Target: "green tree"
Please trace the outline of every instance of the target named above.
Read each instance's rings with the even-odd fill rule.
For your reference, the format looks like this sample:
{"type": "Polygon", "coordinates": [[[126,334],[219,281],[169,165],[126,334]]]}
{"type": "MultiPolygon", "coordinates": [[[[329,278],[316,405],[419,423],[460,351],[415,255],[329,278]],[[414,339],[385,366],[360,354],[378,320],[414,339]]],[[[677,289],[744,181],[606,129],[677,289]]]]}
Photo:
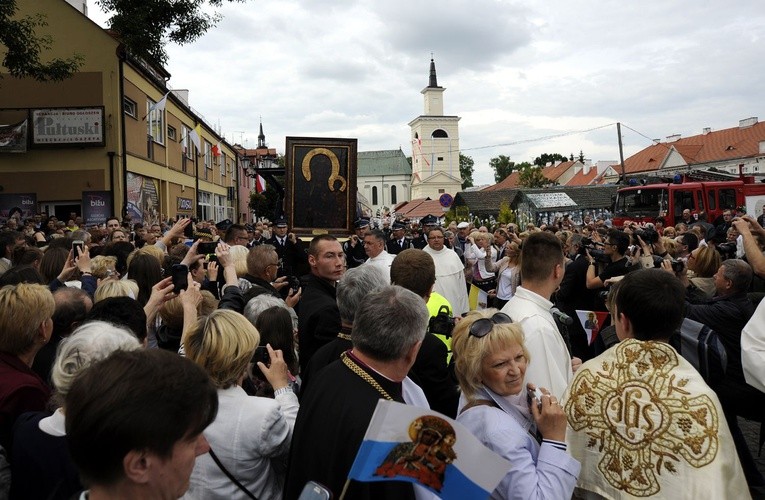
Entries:
{"type": "Polygon", "coordinates": [[[97,0],[96,2],[103,11],[112,15],[109,21],[110,28],[119,33],[119,37],[130,49],[133,54],[150,61],[164,65],[167,61],[166,45],[170,42],[182,45],[195,41],[218,23],[222,16],[213,9],[220,7],[225,2],[243,2],[247,0],[97,0]]]}
{"type": "Polygon", "coordinates": [[[463,155],[461,152],[459,155],[460,175],[463,180],[462,186],[461,187],[463,190],[469,187],[473,186],[474,161],[471,156],[463,155]]]}
{"type": "Polygon", "coordinates": [[[568,161],[568,157],[564,155],[556,153],[551,154],[545,153],[534,159],[533,163],[538,166],[543,167],[548,163],[553,163],[556,161],[568,161]]]}
{"type": "Polygon", "coordinates": [[[272,219],[275,212],[279,197],[277,191],[268,183],[266,183],[266,190],[260,194],[253,190],[250,194],[249,208],[259,217],[265,217],[272,219]]]}
{"type": "Polygon", "coordinates": [[[511,161],[509,156],[501,155],[490,159],[489,164],[491,168],[495,171],[495,182],[499,183],[507,177],[512,174],[513,171],[517,169],[515,163],[511,161]]]}
{"type": "Polygon", "coordinates": [[[527,164],[522,168],[520,169],[519,180],[519,186],[530,188],[540,188],[550,184],[550,181],[543,175],[541,166],[527,164]]]}
{"type": "Polygon", "coordinates": [[[76,54],[67,59],[55,58],[46,62],[42,62],[43,52],[49,50],[53,44],[53,38],[48,35],[39,36],[35,33],[36,29],[47,25],[46,15],[41,14],[19,18],[15,18],[17,10],[16,0],[2,0],[0,4],[0,46],[5,46],[7,50],[2,64],[12,76],[19,78],[30,77],[39,81],[60,81],[69,77],[83,64],[83,56],[76,54]]]}
{"type": "Polygon", "coordinates": [[[500,204],[498,216],[498,221],[501,223],[515,223],[515,216],[514,212],[507,201],[502,201],[500,204]]]}

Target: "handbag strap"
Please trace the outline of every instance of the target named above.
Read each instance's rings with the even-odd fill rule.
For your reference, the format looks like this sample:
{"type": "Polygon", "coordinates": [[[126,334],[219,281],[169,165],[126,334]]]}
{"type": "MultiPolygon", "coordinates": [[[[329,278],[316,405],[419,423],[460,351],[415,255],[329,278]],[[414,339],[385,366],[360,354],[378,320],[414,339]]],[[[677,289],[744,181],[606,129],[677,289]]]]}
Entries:
{"type": "Polygon", "coordinates": [[[209,453],[211,457],[215,463],[220,469],[235,485],[247,495],[247,497],[253,500],[257,500],[257,498],[234,477],[223,464],[211,448],[210,447],[209,453]]]}

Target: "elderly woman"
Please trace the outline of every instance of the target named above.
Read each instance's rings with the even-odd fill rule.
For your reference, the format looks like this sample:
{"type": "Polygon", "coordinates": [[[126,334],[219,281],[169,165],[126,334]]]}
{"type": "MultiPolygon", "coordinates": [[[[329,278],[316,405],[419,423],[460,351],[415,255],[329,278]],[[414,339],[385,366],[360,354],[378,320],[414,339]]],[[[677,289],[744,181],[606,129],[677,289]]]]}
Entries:
{"type": "MultiPolygon", "coordinates": [[[[14,444],[12,462],[12,498],[70,498],[83,489],[79,481],[78,472],[70,457],[65,437],[65,408],[60,407],[51,415],[47,412],[26,413],[19,418],[14,428],[14,444]]],[[[136,350],[141,348],[141,343],[129,330],[103,321],[92,321],[79,327],[60,343],[50,376],[56,391],[53,401],[62,405],[76,376],[89,366],[107,357],[117,350],[136,350]]]]}
{"type": "Polygon", "coordinates": [[[529,398],[528,390],[534,390],[533,384],[526,385],[524,378],[527,365],[530,361],[521,327],[512,323],[511,318],[493,308],[478,312],[472,312],[456,326],[452,343],[455,360],[455,372],[467,404],[460,411],[457,421],[468,428],[483,444],[510,461],[512,466],[490,497],[500,499],[558,499],[571,498],[579,474],[580,464],[565,452],[566,417],[557,400],[541,387],[541,398],[529,398]]]}
{"type": "Polygon", "coordinates": [[[491,256],[487,253],[485,260],[486,269],[497,274],[497,286],[495,290],[489,290],[489,296],[493,293],[496,297],[494,305],[497,309],[502,309],[514,294],[516,289],[520,282],[520,269],[518,266],[520,254],[520,249],[516,242],[507,242],[504,248],[504,256],[494,264],[491,260],[491,256]]]}
{"type": "Polygon", "coordinates": [[[50,396],[50,390],[45,383],[31,368],[36,354],[50,339],[53,328],[52,316],[55,308],[53,296],[47,287],[39,284],[8,285],[0,289],[0,445],[8,451],[11,447],[11,432],[13,424],[19,415],[26,412],[43,410],[50,396]]]}
{"type": "Polygon", "coordinates": [[[198,457],[191,478],[187,498],[226,499],[245,497],[239,485],[258,499],[281,499],[284,483],[283,475],[290,446],[295,421],[299,407],[297,397],[290,387],[287,367],[282,352],[266,345],[270,360],[270,367],[260,361],[256,364],[274,390],[275,399],[248,396],[241,386],[260,340],[259,332],[243,315],[230,310],[219,309],[202,319],[185,336],[184,348],[187,356],[205,369],[218,389],[219,409],[215,421],[203,432],[211,448],[209,455],[198,457]],[[229,475],[233,476],[240,485],[230,480],[229,475]]]}

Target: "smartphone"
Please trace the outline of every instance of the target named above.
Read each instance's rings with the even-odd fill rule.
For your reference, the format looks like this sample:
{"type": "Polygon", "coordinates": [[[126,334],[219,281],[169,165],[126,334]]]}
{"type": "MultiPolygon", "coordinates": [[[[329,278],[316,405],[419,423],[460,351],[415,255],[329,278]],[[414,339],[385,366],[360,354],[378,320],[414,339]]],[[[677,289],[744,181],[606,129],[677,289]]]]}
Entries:
{"type": "Polygon", "coordinates": [[[206,242],[200,243],[197,247],[197,253],[200,255],[204,255],[215,254],[217,246],[217,242],[206,242]]]}
{"type": "Polygon", "coordinates": [[[328,488],[314,481],[309,481],[304,487],[298,499],[299,500],[331,500],[333,496],[328,488]]]}
{"type": "Polygon", "coordinates": [[[527,403],[530,407],[533,401],[534,402],[535,402],[540,410],[541,410],[541,405],[542,407],[540,396],[541,398],[540,392],[536,390],[528,390],[527,395],[527,403]]]}
{"type": "Polygon", "coordinates": [[[252,358],[252,361],[255,365],[259,361],[264,363],[267,367],[270,363],[270,356],[266,346],[258,346],[255,351],[252,358]]]}
{"type": "Polygon", "coordinates": [[[188,267],[183,264],[176,264],[172,266],[172,280],[174,287],[173,291],[177,294],[182,290],[186,290],[188,287],[188,267]]]}
{"type": "MultiPolygon", "coordinates": [[[[193,222],[187,225],[184,229],[184,237],[187,239],[193,239],[194,226],[193,222]]],[[[177,221],[180,221],[181,216],[179,214],[177,221]]]]}
{"type": "Polygon", "coordinates": [[[293,276],[289,276],[288,279],[289,285],[291,290],[291,294],[296,294],[301,285],[300,281],[297,277],[293,276]]]}
{"type": "Polygon", "coordinates": [[[73,258],[77,259],[80,255],[80,251],[84,251],[84,241],[82,240],[74,240],[72,243],[72,248],[73,258]]]}

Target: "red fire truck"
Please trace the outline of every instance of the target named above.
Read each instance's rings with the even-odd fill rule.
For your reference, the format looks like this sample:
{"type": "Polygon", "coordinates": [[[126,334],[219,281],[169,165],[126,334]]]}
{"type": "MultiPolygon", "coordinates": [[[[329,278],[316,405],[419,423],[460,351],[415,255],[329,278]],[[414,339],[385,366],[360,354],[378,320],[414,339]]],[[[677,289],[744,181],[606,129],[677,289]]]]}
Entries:
{"type": "Polygon", "coordinates": [[[746,208],[746,212],[756,217],[762,213],[762,207],[765,203],[765,183],[755,181],[754,177],[741,175],[735,180],[700,181],[677,175],[673,183],[653,183],[626,187],[618,190],[614,203],[613,220],[615,226],[619,227],[627,220],[638,222],[654,222],[658,216],[664,216],[667,225],[673,225],[680,221],[684,208],[694,213],[707,212],[707,221],[712,222],[726,209],[734,209],[742,206],[746,208]]]}

